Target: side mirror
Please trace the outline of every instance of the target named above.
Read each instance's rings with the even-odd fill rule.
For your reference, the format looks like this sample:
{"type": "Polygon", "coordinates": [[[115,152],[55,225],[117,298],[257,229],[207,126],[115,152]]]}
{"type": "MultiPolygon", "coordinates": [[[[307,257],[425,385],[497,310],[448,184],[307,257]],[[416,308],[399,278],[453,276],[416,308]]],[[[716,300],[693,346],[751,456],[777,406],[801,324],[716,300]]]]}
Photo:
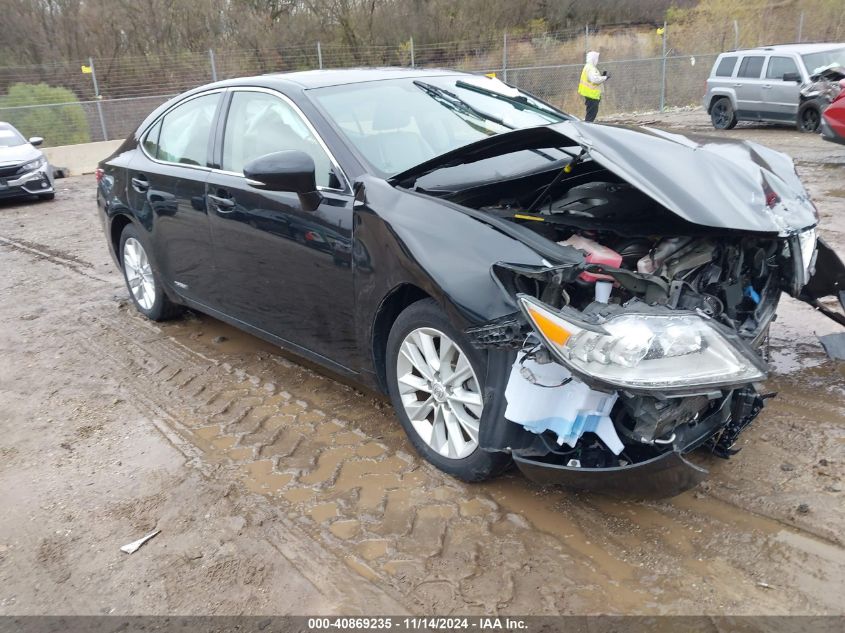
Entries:
{"type": "Polygon", "coordinates": [[[289,150],[264,155],[249,162],[244,168],[244,175],[253,187],[273,191],[287,191],[296,193],[299,197],[304,211],[315,211],[323,199],[316,187],[315,174],[315,164],[313,158],[305,152],[294,150],[289,150]]]}
{"type": "Polygon", "coordinates": [[[800,74],[796,72],[792,72],[788,73],[783,73],[782,80],[786,82],[794,82],[801,83],[802,80],[800,74]]]}
{"type": "Polygon", "coordinates": [[[29,138],[28,141],[31,145],[36,146],[40,146],[43,142],[44,141],[43,137],[39,137],[35,136],[29,138]]]}

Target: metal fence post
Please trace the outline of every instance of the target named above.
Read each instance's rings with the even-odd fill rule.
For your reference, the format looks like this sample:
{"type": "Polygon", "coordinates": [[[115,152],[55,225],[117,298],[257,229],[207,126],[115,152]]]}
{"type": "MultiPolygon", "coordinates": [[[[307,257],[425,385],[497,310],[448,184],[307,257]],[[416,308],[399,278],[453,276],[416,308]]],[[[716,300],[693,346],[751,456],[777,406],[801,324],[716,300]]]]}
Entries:
{"type": "Polygon", "coordinates": [[[319,69],[323,69],[323,64],[321,48],[321,42],[317,40],[316,46],[317,50],[318,64],[319,69]]]}
{"type": "Polygon", "coordinates": [[[503,57],[502,61],[503,81],[507,83],[508,77],[508,72],[507,68],[508,64],[508,40],[507,31],[504,31],[503,38],[503,57]]]}
{"type": "Polygon", "coordinates": [[[589,26],[585,24],[585,55],[590,51],[589,42],[589,26]]]}
{"type": "Polygon", "coordinates": [[[101,98],[99,90],[93,58],[89,56],[89,65],[91,72],[96,103],[103,139],[105,141],[109,140],[103,113],[102,109],[101,98]]]}
{"type": "Polygon", "coordinates": [[[410,62],[411,68],[415,68],[415,59],[414,40],[412,35],[409,40],[410,44],[410,62]]]}
{"type": "Polygon", "coordinates": [[[798,35],[797,42],[800,43],[802,42],[803,28],[805,14],[803,10],[800,14],[798,30],[798,35]]]}
{"type": "Polygon", "coordinates": [[[666,84],[666,67],[667,47],[666,49],[667,41],[667,24],[664,20],[662,35],[661,81],[660,98],[660,112],[663,112],[665,108],[666,84]]]}
{"type": "Polygon", "coordinates": [[[217,82],[218,78],[215,60],[215,56],[212,48],[208,50],[211,73],[212,81],[217,82]]]}
{"type": "Polygon", "coordinates": [[[739,46],[739,31],[738,20],[735,19],[733,22],[734,26],[735,39],[734,46],[734,50],[738,50],[739,46]]]}

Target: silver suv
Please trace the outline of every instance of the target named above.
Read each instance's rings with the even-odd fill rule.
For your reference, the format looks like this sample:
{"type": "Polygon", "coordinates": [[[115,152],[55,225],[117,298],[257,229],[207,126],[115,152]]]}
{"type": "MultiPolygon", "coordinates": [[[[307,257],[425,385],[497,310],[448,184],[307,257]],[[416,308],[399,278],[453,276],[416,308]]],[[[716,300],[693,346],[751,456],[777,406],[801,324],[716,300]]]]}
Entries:
{"type": "Polygon", "coordinates": [[[829,66],[845,66],[845,43],[826,43],[822,44],[794,44],[770,46],[726,52],[719,55],[706,82],[707,90],[703,104],[711,118],[713,126],[718,129],[732,129],[739,120],[777,122],[795,124],[800,131],[815,132],[818,128],[823,107],[817,100],[801,98],[801,86],[811,81],[812,75],[829,66]]]}

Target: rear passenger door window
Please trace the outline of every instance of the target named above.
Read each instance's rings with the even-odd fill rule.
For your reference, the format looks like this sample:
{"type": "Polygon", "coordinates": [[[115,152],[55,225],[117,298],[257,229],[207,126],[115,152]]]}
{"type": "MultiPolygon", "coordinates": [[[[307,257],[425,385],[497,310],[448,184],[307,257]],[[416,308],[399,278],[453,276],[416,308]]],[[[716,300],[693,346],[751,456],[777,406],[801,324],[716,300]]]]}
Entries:
{"type": "Polygon", "coordinates": [[[766,77],[770,79],[783,80],[783,75],[790,73],[798,73],[797,65],[793,59],[789,57],[774,56],[769,59],[766,75],[766,77]]]}
{"type": "Polygon", "coordinates": [[[732,56],[730,57],[724,57],[719,63],[714,76],[721,77],[732,77],[736,65],[737,57],[732,56]]]}
{"type": "Polygon", "coordinates": [[[222,150],[222,169],[241,174],[245,164],[263,155],[286,150],[300,150],[313,158],[315,165],[315,176],[317,187],[341,189],[341,185],[333,170],[331,161],[300,115],[287,103],[277,96],[262,92],[238,91],[233,94],[227,117],[222,150]]]}
{"type": "Polygon", "coordinates": [[[764,60],[764,56],[745,56],[742,61],[739,68],[738,77],[760,79],[764,60]]]}
{"type": "Polygon", "coordinates": [[[211,129],[220,95],[213,93],[192,99],[178,106],[167,113],[161,122],[156,124],[145,138],[144,147],[153,158],[161,161],[196,166],[206,166],[207,162],[211,129]],[[157,133],[158,141],[154,140],[157,133]]]}

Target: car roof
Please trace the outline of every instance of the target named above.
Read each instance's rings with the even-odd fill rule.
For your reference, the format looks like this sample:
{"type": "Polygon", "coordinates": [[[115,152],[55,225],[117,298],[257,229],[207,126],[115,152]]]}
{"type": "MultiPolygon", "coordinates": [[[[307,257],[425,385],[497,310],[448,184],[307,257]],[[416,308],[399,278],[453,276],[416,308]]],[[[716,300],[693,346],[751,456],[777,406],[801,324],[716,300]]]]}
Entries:
{"type": "Polygon", "coordinates": [[[262,75],[261,78],[269,82],[275,80],[296,85],[304,89],[322,88],[332,86],[394,79],[457,75],[464,75],[469,73],[445,69],[420,69],[397,67],[384,67],[380,68],[359,68],[314,70],[284,73],[277,73],[262,75]]]}
{"type": "Polygon", "coordinates": [[[845,47],[845,43],[827,42],[829,43],[798,43],[763,46],[745,49],[730,50],[727,54],[731,53],[768,52],[793,53],[802,54],[821,52],[845,47]]]}

